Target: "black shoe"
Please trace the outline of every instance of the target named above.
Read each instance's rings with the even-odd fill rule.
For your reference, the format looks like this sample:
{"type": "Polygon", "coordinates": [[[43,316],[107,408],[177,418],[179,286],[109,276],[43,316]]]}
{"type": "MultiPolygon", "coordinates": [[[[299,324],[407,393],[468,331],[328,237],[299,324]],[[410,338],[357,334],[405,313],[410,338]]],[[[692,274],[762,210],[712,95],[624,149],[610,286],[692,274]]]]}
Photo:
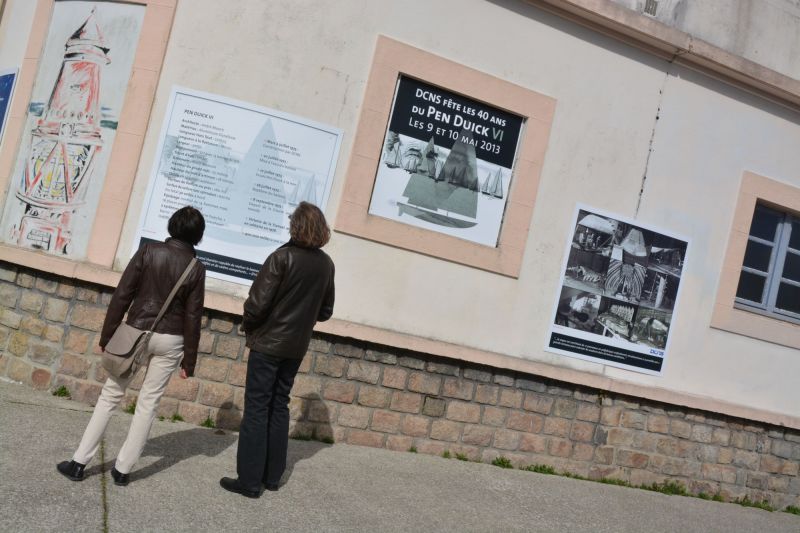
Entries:
{"type": "Polygon", "coordinates": [[[73,481],[82,481],[84,478],[84,473],[85,465],[72,461],[63,461],[57,465],[57,470],[64,476],[73,481]]]}
{"type": "Polygon", "coordinates": [[[130,476],[128,473],[124,474],[119,472],[115,467],[112,467],[111,474],[114,481],[115,485],[120,486],[127,486],[130,480],[129,478],[130,476]]]}
{"type": "Polygon", "coordinates": [[[268,483],[264,482],[264,488],[269,491],[278,491],[279,489],[279,484],[277,483],[268,483]]]}
{"type": "Polygon", "coordinates": [[[222,488],[231,492],[237,493],[249,498],[259,498],[261,495],[261,491],[254,491],[248,490],[241,486],[239,479],[224,477],[221,478],[219,483],[222,488]]]}

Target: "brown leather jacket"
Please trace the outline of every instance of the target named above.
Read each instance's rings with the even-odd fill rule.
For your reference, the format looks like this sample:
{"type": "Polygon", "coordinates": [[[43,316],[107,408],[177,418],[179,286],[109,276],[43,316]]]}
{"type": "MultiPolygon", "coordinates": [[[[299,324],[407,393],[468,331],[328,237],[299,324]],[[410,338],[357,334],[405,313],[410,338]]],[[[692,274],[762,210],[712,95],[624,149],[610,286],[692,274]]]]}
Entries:
{"type": "Polygon", "coordinates": [[[246,344],[250,349],[277,357],[291,359],[300,359],[306,354],[315,322],[328,320],[332,315],[335,295],[334,280],[334,264],[330,257],[320,249],[303,248],[290,241],[269,256],[257,276],[245,301],[242,327],[246,334],[246,344]]]}
{"type": "MultiPolygon", "coordinates": [[[[104,348],[121,322],[126,311],[128,312],[126,323],[134,327],[145,330],[150,329],[159,311],[174,285],[196,253],[192,245],[179,240],[170,238],[163,243],[149,243],[140,248],[128,264],[112,297],[101,332],[100,347],[104,348]]],[[[184,355],[181,364],[189,376],[193,375],[196,362],[204,300],[205,270],[203,264],[198,261],[155,329],[157,333],[184,335],[184,355]]]]}

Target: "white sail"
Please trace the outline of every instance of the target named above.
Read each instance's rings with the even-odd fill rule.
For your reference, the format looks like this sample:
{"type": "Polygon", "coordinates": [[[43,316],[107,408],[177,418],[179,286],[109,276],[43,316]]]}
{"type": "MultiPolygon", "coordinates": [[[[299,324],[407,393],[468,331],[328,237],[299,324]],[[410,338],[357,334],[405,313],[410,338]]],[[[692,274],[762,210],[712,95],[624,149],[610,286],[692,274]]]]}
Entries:
{"type": "Polygon", "coordinates": [[[299,191],[301,183],[299,179],[298,180],[293,188],[291,193],[287,199],[287,202],[291,204],[298,204],[299,202],[298,198],[299,194],[299,191]]]}
{"type": "Polygon", "coordinates": [[[503,198],[502,172],[502,171],[498,168],[493,185],[491,192],[492,196],[496,198],[503,198]]]}
{"type": "Polygon", "coordinates": [[[486,179],[485,179],[481,188],[481,193],[484,194],[489,195],[490,193],[491,182],[492,178],[491,173],[487,173],[486,179]]]}
{"type": "Polygon", "coordinates": [[[316,205],[316,183],[315,176],[313,173],[311,176],[305,179],[302,190],[299,195],[298,202],[304,201],[316,205]]]}
{"type": "Polygon", "coordinates": [[[297,205],[301,202],[308,202],[316,205],[317,201],[316,194],[316,184],[315,175],[312,174],[308,177],[299,177],[287,201],[291,204],[297,205]]]}

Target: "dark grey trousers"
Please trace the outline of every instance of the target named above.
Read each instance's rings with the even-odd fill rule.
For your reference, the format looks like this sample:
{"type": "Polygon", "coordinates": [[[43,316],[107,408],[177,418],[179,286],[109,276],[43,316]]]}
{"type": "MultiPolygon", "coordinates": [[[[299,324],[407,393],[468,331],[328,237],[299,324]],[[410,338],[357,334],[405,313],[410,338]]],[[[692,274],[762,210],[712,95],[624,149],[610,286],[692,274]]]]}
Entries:
{"type": "Polygon", "coordinates": [[[237,456],[237,472],[241,485],[248,490],[257,491],[261,489],[261,484],[277,484],[286,467],[289,421],[289,394],[302,360],[298,359],[284,359],[251,350],[248,361],[243,416],[240,428],[237,456]]]}

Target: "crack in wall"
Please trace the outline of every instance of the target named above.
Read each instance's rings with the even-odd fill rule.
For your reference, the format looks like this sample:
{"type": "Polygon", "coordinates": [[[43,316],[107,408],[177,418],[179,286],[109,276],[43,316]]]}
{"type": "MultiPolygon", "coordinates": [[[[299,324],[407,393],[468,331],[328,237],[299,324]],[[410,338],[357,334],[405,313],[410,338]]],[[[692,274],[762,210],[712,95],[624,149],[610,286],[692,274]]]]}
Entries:
{"type": "Polygon", "coordinates": [[[655,116],[651,130],[650,138],[648,144],[648,150],[641,182],[640,188],[634,213],[634,219],[638,216],[646,184],[650,161],[653,151],[654,140],[658,123],[660,119],[665,88],[669,78],[672,73],[672,67],[680,56],[690,53],[690,50],[677,50],[669,60],[667,61],[669,65],[665,71],[663,80],[659,92],[658,102],[655,116]]]}

